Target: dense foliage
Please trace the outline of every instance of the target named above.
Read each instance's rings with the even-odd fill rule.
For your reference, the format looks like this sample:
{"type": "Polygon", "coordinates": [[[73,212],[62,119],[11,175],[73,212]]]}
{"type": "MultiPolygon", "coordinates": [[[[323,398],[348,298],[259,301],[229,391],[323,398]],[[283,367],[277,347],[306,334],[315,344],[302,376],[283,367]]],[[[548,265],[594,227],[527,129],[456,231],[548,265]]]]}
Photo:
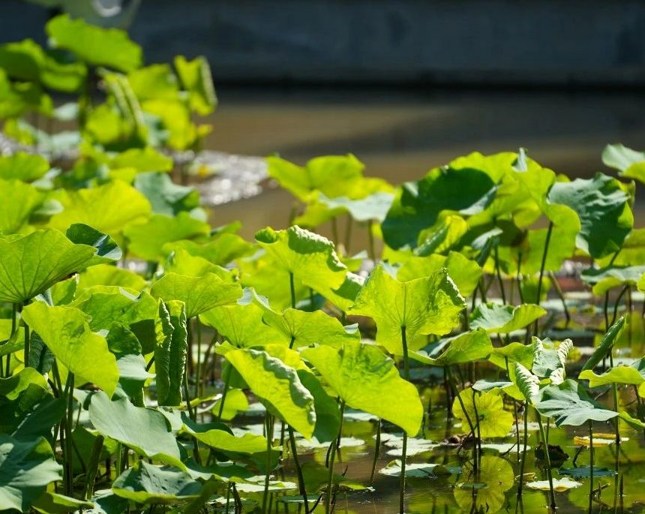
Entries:
{"type": "Polygon", "coordinates": [[[141,50],[122,31],[98,29],[63,15],[46,25],[53,50],[27,41],[0,46],[0,110],[6,134],[50,156],[20,152],[0,159],[0,511],[123,513],[143,511],[332,511],[340,495],[377,494],[388,480],[399,480],[399,511],[426,512],[438,507],[494,512],[511,505],[555,508],[560,499],[579,507],[635,508],[645,499],[620,450],[631,440],[637,450],[645,428],[642,293],[645,289],[645,228],[634,228],[635,181],[645,182],[645,155],[619,146],[607,147],[602,159],[619,173],[572,181],[528,158],[524,151],[486,156],[474,153],[433,169],[418,181],[397,186],[363,175],[363,164],[353,156],[317,157],[302,167],[276,157],[268,158],[269,175],[293,195],[299,207],[288,229],[261,229],[250,242],[238,235],[239,224],[213,228],[194,188],[172,182],[171,174],[188,180],[188,168],[176,164],[177,151],[197,148],[208,127],[195,123],[194,116],[211,113],[216,103],[207,62],[202,59],[141,67],[141,50]],[[353,481],[345,448],[373,446],[370,477],[353,481]],[[24,120],[26,114],[78,121],[74,131],[52,134],[24,120]],[[555,442],[571,438],[551,425],[584,427],[572,465],[555,442]],[[599,426],[605,422],[614,453],[598,456],[614,469],[594,465],[599,426]],[[428,504],[406,497],[406,477],[414,490],[429,488],[428,477],[437,485],[428,504]],[[56,108],[47,91],[78,94],[78,101],[56,108]],[[367,231],[367,252],[349,253],[358,230],[367,231]],[[65,149],[80,149],[72,161],[57,162],[65,149]],[[333,241],[313,232],[321,226],[332,226],[333,241]],[[574,279],[575,295],[564,289],[564,281],[574,279]],[[381,466],[383,446],[394,459],[381,466]],[[588,481],[584,494],[566,493],[588,481]],[[576,464],[586,447],[587,464],[576,464]]]}

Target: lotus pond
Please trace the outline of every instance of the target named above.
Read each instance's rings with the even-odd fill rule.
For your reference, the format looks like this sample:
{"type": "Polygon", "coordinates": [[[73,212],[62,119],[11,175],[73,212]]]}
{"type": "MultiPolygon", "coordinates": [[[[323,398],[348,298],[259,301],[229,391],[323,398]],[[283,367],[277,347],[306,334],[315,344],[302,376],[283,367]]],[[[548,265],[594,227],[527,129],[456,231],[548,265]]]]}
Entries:
{"type": "Polygon", "coordinates": [[[645,181],[645,154],[615,144],[601,154],[607,170],[589,179],[572,180],[533,161],[524,150],[485,156],[477,153],[459,157],[402,186],[365,175],[362,163],[353,155],[316,157],[302,166],[274,156],[266,159],[270,177],[295,197],[289,226],[260,229],[250,241],[238,235],[243,222],[219,226],[201,205],[194,183],[213,171],[189,160],[210,129],[198,120],[217,105],[207,62],[179,57],[171,65],[142,66],[140,48],[121,31],[99,29],[62,15],[46,26],[52,49],[26,41],[0,46],[0,115],[5,119],[4,133],[24,149],[0,158],[0,511],[57,513],[200,512],[310,513],[351,512],[641,512],[645,503],[645,351],[645,229],[635,224],[632,208],[637,190],[645,181]],[[50,92],[77,96],[55,108],[50,92]],[[51,119],[70,123],[70,131],[52,133],[51,119]],[[330,240],[316,233],[323,227],[333,235],[330,240]]]}

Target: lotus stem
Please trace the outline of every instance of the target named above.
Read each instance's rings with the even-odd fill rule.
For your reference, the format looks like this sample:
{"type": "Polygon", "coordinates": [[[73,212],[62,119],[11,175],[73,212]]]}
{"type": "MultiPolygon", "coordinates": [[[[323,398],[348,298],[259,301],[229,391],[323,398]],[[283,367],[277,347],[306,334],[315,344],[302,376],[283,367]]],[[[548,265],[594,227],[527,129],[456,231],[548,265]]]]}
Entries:
{"type": "Polygon", "coordinates": [[[329,451],[327,493],[325,499],[325,510],[326,514],[330,514],[331,512],[334,484],[334,465],[338,442],[342,436],[342,419],[344,411],[345,402],[342,399],[340,404],[341,424],[339,425],[338,438],[331,441],[329,451]]]}
{"type": "Polygon", "coordinates": [[[369,252],[369,256],[375,264],[377,260],[376,256],[375,243],[373,232],[372,230],[373,228],[373,221],[369,219],[367,227],[368,236],[369,252]]]}
{"type": "Polygon", "coordinates": [[[555,290],[562,304],[565,316],[566,322],[565,327],[567,327],[571,320],[571,316],[567,306],[564,294],[561,288],[558,280],[553,272],[549,272],[549,275],[552,281],[555,290]]]}
{"type": "Polygon", "coordinates": [[[265,417],[265,428],[267,444],[266,451],[267,453],[265,465],[266,465],[263,498],[262,514],[268,514],[268,505],[271,459],[271,455],[273,435],[273,427],[274,423],[273,418],[267,410],[265,417]]]}
{"type": "Polygon", "coordinates": [[[310,512],[303,472],[299,462],[295,437],[293,429],[290,425],[288,429],[290,445],[298,479],[299,492],[303,498],[304,502],[305,512],[307,514],[310,512]]]}
{"type": "Polygon", "coordinates": [[[66,402],[66,410],[64,423],[65,441],[63,456],[65,468],[64,483],[65,494],[73,498],[73,454],[72,431],[74,408],[74,399],[73,395],[74,389],[74,373],[68,372],[66,384],[64,393],[66,402]]]}
{"type": "Polygon", "coordinates": [[[495,256],[495,269],[498,282],[501,296],[503,305],[507,305],[505,290],[503,281],[499,264],[499,258],[498,245],[496,244],[494,248],[495,256]]]}
{"type": "Polygon", "coordinates": [[[24,366],[27,367],[29,366],[30,344],[30,332],[29,327],[26,323],[25,325],[24,348],[24,366]]]}
{"type": "Polygon", "coordinates": [[[94,484],[98,471],[100,460],[101,451],[103,447],[104,439],[102,435],[98,434],[93,444],[88,466],[84,488],[83,499],[87,500],[92,496],[93,492],[94,484]]]}
{"type": "Polygon", "coordinates": [[[518,497],[522,497],[524,477],[525,462],[526,460],[528,444],[528,410],[529,406],[527,401],[524,408],[523,419],[524,432],[523,435],[523,442],[522,457],[520,463],[520,474],[518,488],[518,497]]]}
{"type": "Polygon", "coordinates": [[[538,422],[541,440],[544,445],[546,463],[547,465],[547,477],[549,482],[550,496],[550,508],[552,512],[555,512],[557,508],[554,489],[549,450],[547,438],[546,437],[541,415],[538,412],[538,422]]]}
{"type": "MultiPolygon", "coordinates": [[[[403,441],[401,463],[399,508],[400,514],[404,514],[405,510],[405,498],[406,478],[405,474],[406,468],[407,446],[407,432],[403,431],[403,441]]],[[[401,326],[401,338],[403,353],[404,375],[405,380],[409,381],[409,362],[407,341],[406,326],[401,326]]]]}
{"type": "MultiPolygon", "coordinates": [[[[540,305],[542,289],[542,285],[543,281],[547,258],[550,241],[554,225],[552,221],[550,221],[547,231],[544,249],[541,262],[538,285],[537,287],[536,304],[540,305]]],[[[534,326],[534,332],[537,337],[538,334],[538,320],[536,320],[534,326]]]]}
{"type": "Polygon", "coordinates": [[[378,459],[380,454],[381,434],[381,420],[377,418],[377,427],[375,445],[374,454],[370,476],[370,487],[373,486],[375,471],[378,459]]]}
{"type": "Polygon", "coordinates": [[[589,512],[593,511],[592,510],[593,493],[594,483],[594,459],[593,436],[593,427],[592,422],[590,419],[588,422],[590,445],[589,443],[590,457],[590,481],[589,504],[589,512]]]}
{"type": "Polygon", "coordinates": [[[223,392],[222,393],[222,397],[220,403],[218,414],[218,421],[222,420],[223,411],[226,398],[229,388],[230,381],[231,375],[231,368],[228,368],[228,372],[225,379],[223,392]]]}
{"type": "Polygon", "coordinates": [[[614,324],[617,318],[618,310],[620,302],[622,298],[625,294],[627,292],[631,289],[629,285],[625,285],[621,290],[617,298],[616,299],[614,306],[612,319],[611,324],[612,325],[614,324]]]}

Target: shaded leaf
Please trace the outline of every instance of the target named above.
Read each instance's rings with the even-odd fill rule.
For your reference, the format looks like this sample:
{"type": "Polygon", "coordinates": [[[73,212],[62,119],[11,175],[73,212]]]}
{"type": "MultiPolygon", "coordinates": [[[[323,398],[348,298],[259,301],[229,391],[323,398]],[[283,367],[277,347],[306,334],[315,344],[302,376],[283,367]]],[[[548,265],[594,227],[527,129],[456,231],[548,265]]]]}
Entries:
{"type": "Polygon", "coordinates": [[[115,480],[112,486],[112,491],[119,496],[140,504],[171,504],[198,497],[202,487],[200,483],[196,481],[187,473],[181,470],[149,464],[143,460],[138,460],[134,466],[123,473],[115,480]]]}
{"type": "Polygon", "coordinates": [[[478,305],[471,317],[470,326],[473,328],[482,328],[490,332],[503,333],[509,333],[525,327],[546,314],[547,311],[538,305],[529,304],[525,304],[515,307],[507,305],[489,303],[478,305]]]}

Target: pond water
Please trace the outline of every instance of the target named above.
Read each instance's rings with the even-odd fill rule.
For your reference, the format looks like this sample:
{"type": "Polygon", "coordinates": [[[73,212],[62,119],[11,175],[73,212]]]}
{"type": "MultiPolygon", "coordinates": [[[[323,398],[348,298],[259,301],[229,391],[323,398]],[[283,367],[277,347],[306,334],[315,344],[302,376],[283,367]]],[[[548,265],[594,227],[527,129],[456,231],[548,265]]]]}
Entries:
{"type": "MultiPolygon", "coordinates": [[[[613,174],[602,165],[601,152],[606,144],[619,142],[636,149],[645,148],[645,95],[634,92],[589,92],[583,93],[520,91],[461,91],[354,89],[281,89],[235,89],[230,87],[219,88],[220,105],[211,120],[215,129],[204,144],[206,148],[239,154],[264,156],[276,153],[301,165],[318,155],[354,153],[366,166],[365,175],[383,177],[396,184],[421,178],[430,168],[444,164],[458,156],[477,151],[487,154],[526,148],[529,156],[546,166],[572,177],[589,177],[599,170],[613,174]]],[[[269,188],[261,196],[215,208],[212,221],[222,223],[237,219],[244,219],[243,235],[251,237],[256,230],[269,224],[279,227],[286,225],[293,202],[288,193],[269,188]]],[[[639,190],[636,223],[645,213],[644,195],[639,190]]]]}

